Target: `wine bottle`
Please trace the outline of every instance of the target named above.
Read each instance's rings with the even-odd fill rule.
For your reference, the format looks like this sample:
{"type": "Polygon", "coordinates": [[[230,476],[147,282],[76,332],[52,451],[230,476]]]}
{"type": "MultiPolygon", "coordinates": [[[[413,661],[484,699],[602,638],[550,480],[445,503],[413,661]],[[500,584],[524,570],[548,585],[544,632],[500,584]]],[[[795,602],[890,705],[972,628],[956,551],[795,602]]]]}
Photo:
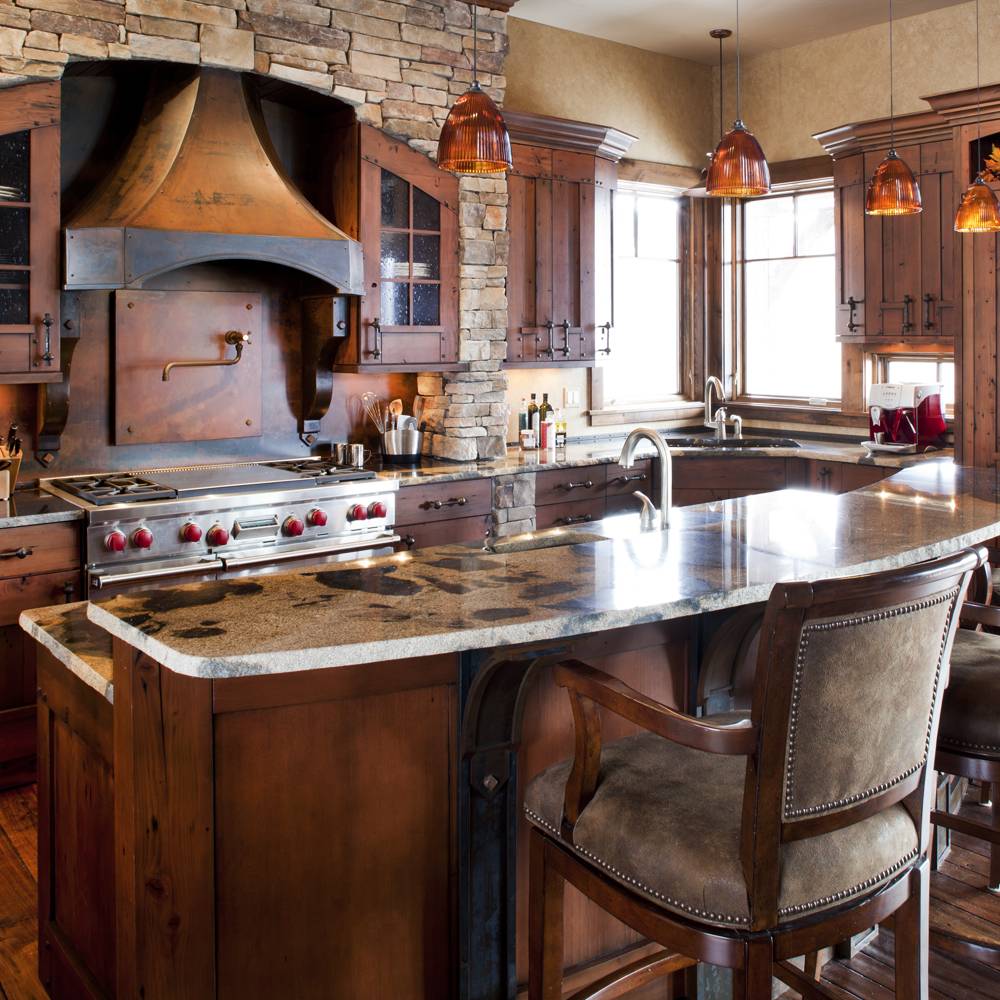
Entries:
{"type": "Polygon", "coordinates": [[[530,398],[531,400],[527,408],[528,420],[528,429],[535,431],[537,441],[540,431],[540,422],[538,418],[539,412],[539,408],[536,402],[536,394],[532,393],[530,398]]]}
{"type": "Polygon", "coordinates": [[[518,415],[518,430],[519,432],[529,428],[529,419],[527,401],[526,397],[522,397],[521,404],[518,415]]]}
{"type": "Polygon", "coordinates": [[[552,408],[548,401],[548,393],[543,393],[543,400],[541,405],[539,408],[540,423],[545,423],[549,415],[552,411],[552,408]]]}

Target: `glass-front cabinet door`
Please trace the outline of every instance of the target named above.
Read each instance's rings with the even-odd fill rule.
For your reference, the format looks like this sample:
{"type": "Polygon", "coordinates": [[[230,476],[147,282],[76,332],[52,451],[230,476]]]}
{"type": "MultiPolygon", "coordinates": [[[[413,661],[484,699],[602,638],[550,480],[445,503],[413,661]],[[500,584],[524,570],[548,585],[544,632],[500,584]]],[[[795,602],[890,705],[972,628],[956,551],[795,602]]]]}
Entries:
{"type": "Polygon", "coordinates": [[[59,86],[56,82],[18,86],[0,92],[0,382],[44,382],[61,380],[59,357],[59,207],[60,193],[59,86]]]}
{"type": "Polygon", "coordinates": [[[457,215],[448,195],[457,200],[457,184],[420,153],[382,138],[375,140],[377,156],[362,158],[361,233],[365,256],[366,292],[360,308],[359,364],[391,366],[395,368],[436,367],[458,363],[458,238],[457,215]]]}

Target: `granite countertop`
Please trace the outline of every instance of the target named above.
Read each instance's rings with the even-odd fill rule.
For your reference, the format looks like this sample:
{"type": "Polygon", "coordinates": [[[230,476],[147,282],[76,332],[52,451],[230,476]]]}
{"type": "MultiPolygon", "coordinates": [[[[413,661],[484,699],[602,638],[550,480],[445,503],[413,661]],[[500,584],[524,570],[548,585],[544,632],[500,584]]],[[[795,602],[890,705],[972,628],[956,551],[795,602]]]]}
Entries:
{"type": "Polygon", "coordinates": [[[35,490],[18,490],[10,501],[0,501],[0,529],[64,521],[82,520],[84,516],[83,510],[60,498],[35,490]]]}
{"type": "Polygon", "coordinates": [[[49,651],[73,673],[108,700],[113,702],[113,682],[112,635],[88,619],[88,602],[73,603],[29,611],[21,615],[20,624],[25,631],[49,651]]]}
{"type": "Polygon", "coordinates": [[[176,672],[210,679],[313,669],[541,641],[684,616],[766,600],[775,582],[855,575],[911,564],[1000,535],[1000,478],[995,471],[962,469],[943,459],[907,469],[872,487],[841,495],[793,489],[674,510],[669,531],[639,533],[637,514],[622,515],[590,525],[593,541],[558,548],[490,554],[472,546],[450,545],[339,565],[307,568],[278,575],[173,586],[101,600],[88,606],[89,620],[141,649],[176,672]]]}
{"type": "MultiPolygon", "coordinates": [[[[438,459],[426,459],[420,467],[383,467],[378,473],[379,477],[398,481],[400,487],[528,473],[598,464],[616,463],[625,440],[624,436],[569,444],[566,448],[548,452],[536,451],[523,452],[513,446],[509,447],[505,458],[473,463],[452,462],[438,459]]],[[[796,439],[797,446],[771,447],[764,449],[742,449],[705,447],[685,448],[671,447],[671,454],[677,458],[736,456],[748,458],[764,458],[773,457],[811,459],[899,469],[932,460],[952,457],[952,449],[905,455],[886,453],[870,456],[858,442],[842,442],[806,439],[796,439]]],[[[655,452],[650,444],[642,443],[636,454],[639,459],[654,456],[655,452]]]]}

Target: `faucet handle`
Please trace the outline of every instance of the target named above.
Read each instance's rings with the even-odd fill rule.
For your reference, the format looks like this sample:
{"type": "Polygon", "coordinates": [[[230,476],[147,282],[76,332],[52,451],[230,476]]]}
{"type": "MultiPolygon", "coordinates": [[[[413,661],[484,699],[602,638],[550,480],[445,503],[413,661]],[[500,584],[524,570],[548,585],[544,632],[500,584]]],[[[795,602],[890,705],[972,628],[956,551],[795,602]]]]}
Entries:
{"type": "Polygon", "coordinates": [[[634,491],[633,494],[642,504],[642,509],[640,519],[640,526],[642,531],[651,531],[656,529],[657,525],[658,513],[656,508],[648,496],[640,491],[634,491]]]}
{"type": "Polygon", "coordinates": [[[740,440],[743,436],[743,418],[738,414],[734,414],[731,419],[734,427],[734,437],[740,440]]]}

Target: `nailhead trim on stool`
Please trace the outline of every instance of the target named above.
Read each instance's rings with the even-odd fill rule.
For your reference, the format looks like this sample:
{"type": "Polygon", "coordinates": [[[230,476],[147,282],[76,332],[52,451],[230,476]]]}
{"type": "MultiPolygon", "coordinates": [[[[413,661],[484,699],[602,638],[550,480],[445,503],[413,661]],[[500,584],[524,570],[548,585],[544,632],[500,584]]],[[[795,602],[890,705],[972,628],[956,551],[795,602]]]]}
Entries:
{"type": "MultiPolygon", "coordinates": [[[[561,837],[560,831],[526,807],[525,813],[529,820],[556,835],[559,840],[578,854],[595,863],[617,879],[633,886],[674,908],[714,922],[744,926],[749,924],[748,917],[714,913],[702,910],[666,895],[616,868],[598,856],[576,844],[570,844],[561,837]]],[[[891,866],[855,885],[833,894],[791,907],[779,908],[779,916],[796,915],[840,901],[881,883],[917,858],[918,850],[913,850],[891,866]]]]}
{"type": "MultiPolygon", "coordinates": [[[[959,594],[957,590],[934,599],[885,610],[869,615],[833,622],[804,626],[797,657],[790,714],[788,753],[786,769],[784,818],[787,820],[836,810],[870,798],[893,787],[922,768],[930,751],[931,727],[929,719],[923,758],[917,764],[891,779],[867,790],[833,801],[796,809],[792,808],[795,792],[795,775],[796,741],[802,673],[808,648],[810,633],[828,631],[886,620],[948,602],[953,605],[959,594]]],[[[932,693],[932,707],[937,703],[941,674],[944,658],[946,635],[941,643],[932,693]]]]}

